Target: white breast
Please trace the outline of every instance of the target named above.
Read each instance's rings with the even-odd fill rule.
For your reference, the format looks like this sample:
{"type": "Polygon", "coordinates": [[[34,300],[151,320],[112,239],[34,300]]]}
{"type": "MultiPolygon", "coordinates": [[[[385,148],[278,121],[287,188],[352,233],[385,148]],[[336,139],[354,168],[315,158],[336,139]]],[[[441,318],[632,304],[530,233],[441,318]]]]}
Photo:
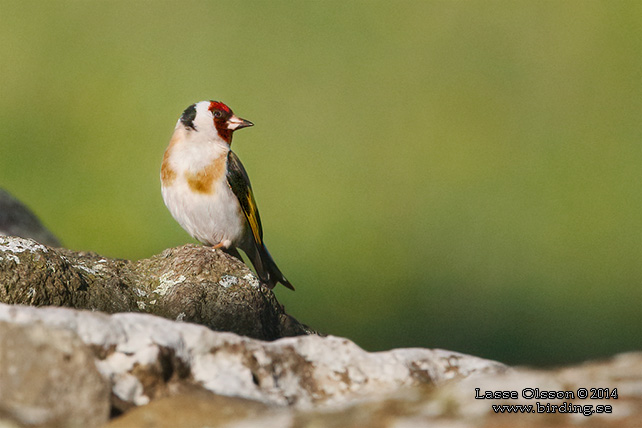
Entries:
{"type": "Polygon", "coordinates": [[[229,149],[210,142],[197,142],[191,141],[190,144],[175,144],[168,147],[167,161],[175,176],[171,182],[164,182],[161,189],[164,201],[170,212],[179,224],[194,238],[208,245],[215,245],[222,243],[226,248],[241,240],[246,221],[236,197],[228,186],[225,174],[227,163],[226,157],[229,149]],[[208,193],[195,191],[188,179],[201,171],[221,156],[225,156],[224,168],[221,169],[221,176],[214,179],[208,193]]]}

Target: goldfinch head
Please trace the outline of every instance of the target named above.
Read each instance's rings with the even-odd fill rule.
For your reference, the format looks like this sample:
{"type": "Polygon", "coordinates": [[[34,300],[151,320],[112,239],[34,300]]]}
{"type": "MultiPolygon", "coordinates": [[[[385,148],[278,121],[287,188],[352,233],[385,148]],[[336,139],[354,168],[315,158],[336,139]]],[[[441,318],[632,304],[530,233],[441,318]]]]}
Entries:
{"type": "Polygon", "coordinates": [[[183,112],[176,126],[182,126],[189,132],[194,132],[201,133],[208,137],[216,140],[220,139],[228,145],[230,145],[232,140],[232,133],[237,130],[246,127],[253,126],[253,122],[237,117],[229,107],[222,102],[214,101],[201,101],[190,106],[183,112]]]}

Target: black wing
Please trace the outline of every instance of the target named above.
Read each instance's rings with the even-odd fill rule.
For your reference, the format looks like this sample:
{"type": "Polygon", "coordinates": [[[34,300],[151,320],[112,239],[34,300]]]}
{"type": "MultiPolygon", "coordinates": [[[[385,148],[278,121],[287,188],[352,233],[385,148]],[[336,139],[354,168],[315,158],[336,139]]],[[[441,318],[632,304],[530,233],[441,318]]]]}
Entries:
{"type": "Polygon", "coordinates": [[[228,162],[227,169],[227,180],[230,188],[237,198],[252,231],[255,243],[260,246],[263,244],[263,234],[261,222],[257,206],[253,194],[249,178],[245,169],[236,154],[230,150],[227,157],[228,162]]]}

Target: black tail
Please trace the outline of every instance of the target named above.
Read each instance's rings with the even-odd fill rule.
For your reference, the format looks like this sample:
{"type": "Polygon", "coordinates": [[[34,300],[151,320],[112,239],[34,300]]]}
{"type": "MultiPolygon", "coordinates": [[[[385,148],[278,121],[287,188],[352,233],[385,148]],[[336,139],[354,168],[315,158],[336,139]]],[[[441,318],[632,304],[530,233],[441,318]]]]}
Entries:
{"type": "Polygon", "coordinates": [[[293,286],[285,277],[275,263],[265,245],[256,245],[253,254],[248,254],[248,255],[260,279],[271,289],[275,287],[277,283],[280,283],[289,289],[294,290],[293,286]]]}

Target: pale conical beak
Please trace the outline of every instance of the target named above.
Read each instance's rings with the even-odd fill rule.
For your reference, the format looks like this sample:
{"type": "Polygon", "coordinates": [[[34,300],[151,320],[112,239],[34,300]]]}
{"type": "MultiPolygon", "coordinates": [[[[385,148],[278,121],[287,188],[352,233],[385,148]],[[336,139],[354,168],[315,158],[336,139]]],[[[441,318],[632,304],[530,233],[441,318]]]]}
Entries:
{"type": "Polygon", "coordinates": [[[243,119],[240,118],[234,115],[233,115],[226,121],[227,129],[232,130],[232,131],[251,126],[253,126],[253,123],[247,120],[243,119]]]}

